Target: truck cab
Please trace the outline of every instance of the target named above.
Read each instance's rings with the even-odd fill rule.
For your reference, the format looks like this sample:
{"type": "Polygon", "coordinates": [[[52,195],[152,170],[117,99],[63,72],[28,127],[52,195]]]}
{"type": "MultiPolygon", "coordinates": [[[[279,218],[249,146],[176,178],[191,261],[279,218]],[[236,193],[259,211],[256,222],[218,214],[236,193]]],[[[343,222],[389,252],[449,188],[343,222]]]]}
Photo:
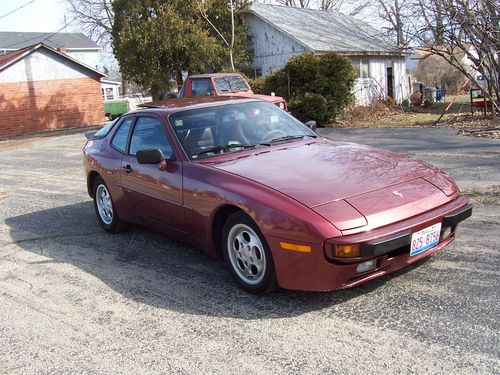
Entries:
{"type": "Polygon", "coordinates": [[[273,95],[262,95],[254,93],[247,82],[242,75],[235,73],[217,73],[215,74],[204,74],[188,76],[178,94],[178,98],[201,96],[228,96],[241,97],[256,98],[270,101],[284,110],[287,110],[287,105],[285,99],[281,97],[273,95]]]}

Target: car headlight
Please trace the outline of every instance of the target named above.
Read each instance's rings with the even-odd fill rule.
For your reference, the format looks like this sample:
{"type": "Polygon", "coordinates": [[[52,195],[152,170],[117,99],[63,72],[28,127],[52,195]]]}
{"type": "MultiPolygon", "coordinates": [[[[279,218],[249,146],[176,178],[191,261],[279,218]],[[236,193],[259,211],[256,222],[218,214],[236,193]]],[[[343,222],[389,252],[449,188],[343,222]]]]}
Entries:
{"type": "Polygon", "coordinates": [[[281,101],[278,105],[280,109],[284,110],[285,108],[285,104],[282,102],[281,101]]]}

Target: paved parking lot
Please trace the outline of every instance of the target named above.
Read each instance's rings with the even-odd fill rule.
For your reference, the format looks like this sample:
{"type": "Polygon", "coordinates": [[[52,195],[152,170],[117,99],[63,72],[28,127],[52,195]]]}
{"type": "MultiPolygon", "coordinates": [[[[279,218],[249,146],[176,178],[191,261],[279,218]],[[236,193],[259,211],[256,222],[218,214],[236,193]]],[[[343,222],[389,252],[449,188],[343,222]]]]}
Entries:
{"type": "Polygon", "coordinates": [[[457,242],[416,266],[353,289],[330,293],[302,293],[283,291],[260,297],[244,293],[235,286],[222,262],[202,257],[200,250],[139,227],[119,235],[108,235],[98,225],[90,199],[86,194],[81,155],[84,136],[77,134],[0,143],[0,373],[142,373],[225,374],[248,373],[292,374],[327,373],[358,374],[375,373],[492,374],[500,372],[499,317],[499,257],[500,209],[495,191],[500,184],[500,141],[459,137],[450,129],[320,129],[321,133],[341,140],[358,141],[406,153],[439,166],[452,175],[474,201],[494,204],[476,204],[473,216],[461,226],[457,242]]]}

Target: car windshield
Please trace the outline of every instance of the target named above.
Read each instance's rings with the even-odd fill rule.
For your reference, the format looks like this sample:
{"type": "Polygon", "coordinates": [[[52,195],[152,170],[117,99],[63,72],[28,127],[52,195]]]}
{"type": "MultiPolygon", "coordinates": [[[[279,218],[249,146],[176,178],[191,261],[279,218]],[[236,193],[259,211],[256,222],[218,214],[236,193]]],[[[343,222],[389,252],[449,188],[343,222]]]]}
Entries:
{"type": "Polygon", "coordinates": [[[190,159],[200,159],[228,153],[236,152],[251,148],[267,147],[273,144],[288,142],[298,139],[313,138],[317,135],[298,120],[269,102],[261,101],[253,101],[244,103],[228,104],[175,112],[169,116],[169,121],[190,159]]]}
{"type": "Polygon", "coordinates": [[[249,90],[248,86],[241,76],[227,76],[225,77],[218,77],[214,79],[217,91],[220,93],[231,92],[245,92],[249,90]]]}

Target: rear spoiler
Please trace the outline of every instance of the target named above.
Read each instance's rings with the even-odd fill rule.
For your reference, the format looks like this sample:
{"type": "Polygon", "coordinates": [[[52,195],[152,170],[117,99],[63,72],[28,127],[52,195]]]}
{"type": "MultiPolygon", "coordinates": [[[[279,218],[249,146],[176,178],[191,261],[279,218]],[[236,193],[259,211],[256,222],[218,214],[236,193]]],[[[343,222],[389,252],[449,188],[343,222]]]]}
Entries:
{"type": "Polygon", "coordinates": [[[97,132],[97,130],[92,130],[94,131],[87,131],[84,133],[86,138],[90,141],[91,140],[95,139],[94,137],[97,132]]]}

